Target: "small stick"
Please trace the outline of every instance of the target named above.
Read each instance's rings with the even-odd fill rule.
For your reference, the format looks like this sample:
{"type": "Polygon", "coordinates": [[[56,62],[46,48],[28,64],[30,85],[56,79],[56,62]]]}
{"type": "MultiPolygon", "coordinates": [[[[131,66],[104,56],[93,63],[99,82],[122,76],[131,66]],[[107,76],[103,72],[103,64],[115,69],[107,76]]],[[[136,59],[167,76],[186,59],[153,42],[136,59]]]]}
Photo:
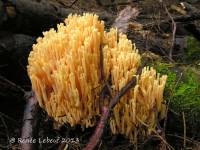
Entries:
{"type": "Polygon", "coordinates": [[[7,83],[13,87],[14,87],[20,91],[25,94],[27,92],[25,90],[18,85],[17,85],[13,82],[0,75],[0,80],[2,80],[7,83]]]}
{"type": "MultiPolygon", "coordinates": [[[[153,136],[161,139],[159,140],[161,140],[164,145],[165,143],[164,147],[160,148],[162,149],[166,149],[166,145],[170,150],[176,150],[169,144],[168,144],[165,138],[166,137],[164,137],[160,135],[159,134],[156,130],[153,129],[152,132],[156,134],[153,136]]],[[[148,125],[140,120],[141,119],[137,118],[140,122],[141,124],[147,127],[148,127],[148,125]]]]}
{"type": "MultiPolygon", "coordinates": [[[[36,120],[36,115],[38,111],[38,109],[37,100],[34,94],[32,93],[34,92],[26,92],[25,98],[26,98],[27,103],[25,107],[23,119],[23,125],[22,129],[21,138],[25,140],[25,139],[29,139],[33,138],[33,136],[35,131],[35,127],[37,124],[36,122],[37,118],[36,120]]],[[[32,150],[33,148],[33,143],[26,142],[22,142],[20,146],[21,146],[21,150],[32,150]]]]}
{"type": "Polygon", "coordinates": [[[74,0],[70,5],[69,7],[71,7],[79,0],[74,0]]]}
{"type": "MultiPolygon", "coordinates": [[[[185,137],[185,139],[186,141],[192,143],[190,144],[194,144],[198,146],[199,144],[200,146],[200,142],[187,137],[185,137]]],[[[184,137],[177,135],[169,134],[165,134],[168,136],[177,138],[182,139],[184,139],[184,137]]]]}
{"type": "MultiPolygon", "coordinates": [[[[102,114],[94,133],[90,139],[89,142],[83,150],[93,150],[96,146],[100,140],[103,134],[104,129],[105,125],[106,124],[109,117],[111,111],[116,105],[120,100],[121,97],[128,91],[133,87],[135,86],[136,82],[136,76],[134,76],[120,91],[116,94],[114,98],[110,101],[109,106],[108,108],[104,107],[103,106],[102,113],[102,114]]],[[[141,67],[137,70],[139,71],[135,74],[141,74],[142,68],[144,67],[141,67]]]]}
{"type": "Polygon", "coordinates": [[[3,117],[0,115],[0,118],[4,126],[7,138],[8,142],[9,145],[9,141],[10,137],[9,139],[9,133],[8,128],[3,117]]]}
{"type": "Polygon", "coordinates": [[[164,5],[165,11],[166,11],[171,20],[172,24],[172,35],[173,33],[172,38],[172,43],[169,54],[169,58],[172,59],[172,55],[175,42],[176,28],[176,24],[173,17],[172,17],[167,8],[165,4],[164,5]]]}
{"type": "Polygon", "coordinates": [[[166,139],[161,136],[155,131],[153,132],[157,135],[155,137],[161,138],[159,139],[167,146],[169,150],[176,150],[168,143],[166,142],[168,141],[164,140],[166,139]]]}
{"type": "Polygon", "coordinates": [[[14,124],[18,126],[18,122],[14,119],[7,115],[1,112],[0,111],[0,116],[2,116],[13,122],[14,124]]]}
{"type": "Polygon", "coordinates": [[[182,112],[183,120],[184,132],[183,145],[184,150],[186,147],[186,125],[185,116],[184,112],[182,112]]]}
{"type": "Polygon", "coordinates": [[[104,107],[102,109],[102,114],[97,126],[89,142],[83,150],[93,150],[99,142],[103,134],[104,128],[109,116],[110,112],[108,108],[104,107]]]}
{"type": "Polygon", "coordinates": [[[104,66],[103,59],[104,61],[103,53],[103,49],[101,45],[100,48],[100,81],[104,81],[104,66]]]}
{"type": "MultiPolygon", "coordinates": [[[[179,22],[186,23],[197,20],[200,20],[200,14],[196,14],[194,13],[190,15],[178,16],[173,18],[175,22],[179,22]]],[[[152,23],[148,23],[142,27],[145,29],[151,28],[157,25],[155,22],[150,22],[152,23]]],[[[165,19],[167,20],[162,20],[160,21],[160,25],[161,25],[168,23],[173,21],[170,19],[165,19]]]]}

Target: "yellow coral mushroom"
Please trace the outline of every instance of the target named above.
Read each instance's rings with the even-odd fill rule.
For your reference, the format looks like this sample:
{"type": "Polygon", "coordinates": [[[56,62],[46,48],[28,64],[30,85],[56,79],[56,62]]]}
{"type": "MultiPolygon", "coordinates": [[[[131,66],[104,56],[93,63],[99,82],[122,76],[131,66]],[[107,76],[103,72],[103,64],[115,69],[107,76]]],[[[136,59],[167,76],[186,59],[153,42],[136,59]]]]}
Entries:
{"type": "Polygon", "coordinates": [[[161,115],[165,110],[163,102],[163,93],[167,77],[167,76],[158,77],[160,75],[155,73],[157,72],[152,68],[146,67],[144,68],[143,68],[141,76],[137,79],[137,85],[130,92],[125,95],[122,99],[116,106],[113,111],[113,117],[111,117],[110,124],[112,132],[116,134],[117,133],[125,134],[126,136],[130,138],[131,141],[134,141],[134,136],[137,128],[142,126],[145,125],[147,130],[142,130],[143,133],[146,132],[145,135],[146,135],[150,134],[153,129],[154,131],[157,123],[157,119],[161,118],[161,116],[159,116],[159,112],[161,115]]]}
{"type": "Polygon", "coordinates": [[[99,114],[99,104],[97,100],[98,98],[100,88],[95,88],[100,86],[99,73],[99,65],[100,45],[102,41],[104,33],[104,23],[99,21],[97,15],[86,14],[83,16],[71,15],[65,20],[65,24],[59,24],[56,32],[53,28],[49,32],[44,32],[44,37],[37,40],[37,44],[33,45],[33,49],[28,60],[29,62],[28,71],[32,84],[33,89],[35,92],[39,102],[39,105],[46,110],[49,115],[53,117],[57,121],[63,123],[69,123],[73,126],[79,124],[86,126],[86,127],[93,126],[95,122],[93,117],[99,114]]]}
{"type": "MultiPolygon", "coordinates": [[[[33,45],[32,50],[28,59],[28,73],[32,83],[32,87],[35,92],[37,98],[40,106],[47,111],[48,115],[52,117],[57,121],[61,123],[68,123],[72,126],[79,124],[84,127],[89,127],[94,126],[96,122],[95,118],[100,115],[100,103],[99,96],[102,89],[102,82],[100,78],[100,49],[103,50],[104,73],[107,80],[111,76],[112,89],[117,92],[135,75],[140,64],[140,56],[134,44],[128,39],[126,35],[117,33],[117,29],[111,29],[108,32],[104,31],[104,22],[99,20],[97,15],[87,13],[82,16],[78,15],[71,15],[62,23],[57,27],[57,31],[53,29],[43,33],[44,36],[37,39],[37,44],[33,45]]],[[[110,119],[110,126],[113,133],[123,133],[133,141],[136,127],[143,123],[147,124],[151,128],[155,128],[158,117],[158,113],[161,113],[164,109],[163,104],[163,92],[166,80],[166,76],[160,77],[153,68],[143,68],[142,75],[138,77],[136,86],[124,95],[114,109],[110,119]]]]}

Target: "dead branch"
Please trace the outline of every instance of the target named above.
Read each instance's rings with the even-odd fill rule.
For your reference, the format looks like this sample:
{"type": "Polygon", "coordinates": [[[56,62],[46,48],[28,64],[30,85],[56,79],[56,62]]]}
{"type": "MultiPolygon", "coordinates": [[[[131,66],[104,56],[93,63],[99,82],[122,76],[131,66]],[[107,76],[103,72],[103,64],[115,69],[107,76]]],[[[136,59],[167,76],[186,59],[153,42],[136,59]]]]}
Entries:
{"type": "Polygon", "coordinates": [[[175,22],[173,17],[172,17],[165,4],[164,5],[165,11],[166,11],[168,16],[170,17],[172,24],[172,42],[171,47],[169,53],[169,58],[172,59],[172,55],[174,47],[176,32],[176,22],[175,22]]]}
{"type": "MultiPolygon", "coordinates": [[[[101,116],[100,121],[99,121],[97,126],[93,135],[90,139],[89,142],[84,149],[85,150],[91,150],[95,148],[103,134],[103,132],[105,125],[106,124],[109,117],[111,111],[116,105],[120,100],[122,96],[132,88],[135,86],[136,82],[136,76],[134,76],[121,90],[117,93],[111,101],[110,100],[109,107],[107,108],[103,107],[103,114],[101,116]]],[[[141,71],[143,67],[139,68],[136,74],[141,74],[141,71]]]]}
{"type": "Polygon", "coordinates": [[[118,102],[123,95],[132,87],[133,87],[136,81],[135,77],[123,88],[119,92],[111,101],[109,105],[109,108],[103,107],[102,112],[102,114],[100,120],[97,125],[95,131],[89,141],[89,142],[84,149],[85,150],[93,150],[99,142],[103,134],[104,129],[105,125],[106,124],[109,117],[110,113],[112,109],[118,102]]]}
{"type": "Polygon", "coordinates": [[[103,106],[101,117],[91,138],[90,139],[89,143],[86,146],[83,150],[93,150],[99,142],[103,134],[104,128],[107,121],[109,117],[110,112],[108,108],[104,107],[103,106]]]}
{"type": "MultiPolygon", "coordinates": [[[[23,119],[23,123],[21,135],[21,138],[25,140],[26,139],[30,139],[34,137],[36,133],[37,128],[36,127],[37,123],[38,111],[39,109],[37,101],[35,96],[33,92],[31,91],[32,92],[27,92],[25,95],[26,102],[27,102],[25,107],[23,119]]],[[[33,143],[26,142],[22,142],[21,145],[20,144],[22,150],[32,150],[33,148],[33,143]]]]}

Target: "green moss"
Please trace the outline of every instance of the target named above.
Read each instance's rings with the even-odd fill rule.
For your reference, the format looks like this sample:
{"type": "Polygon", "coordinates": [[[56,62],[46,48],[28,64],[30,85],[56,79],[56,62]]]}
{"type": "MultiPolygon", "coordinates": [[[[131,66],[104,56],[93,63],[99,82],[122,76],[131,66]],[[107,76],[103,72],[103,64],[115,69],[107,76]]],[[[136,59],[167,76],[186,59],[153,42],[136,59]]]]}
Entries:
{"type": "Polygon", "coordinates": [[[173,107],[171,107],[177,110],[175,111],[182,112],[186,112],[188,118],[189,116],[191,119],[195,119],[199,121],[200,121],[200,117],[196,116],[200,114],[200,82],[197,75],[192,70],[188,69],[184,71],[182,79],[180,81],[175,89],[173,93],[172,99],[172,103],[173,107]]]}
{"type": "Polygon", "coordinates": [[[185,112],[187,121],[192,123],[196,122],[200,123],[200,117],[199,119],[200,111],[200,85],[199,74],[195,71],[189,67],[185,68],[175,67],[176,66],[171,67],[171,65],[163,63],[157,63],[153,65],[159,73],[168,75],[167,83],[166,84],[165,93],[164,95],[166,100],[171,102],[170,103],[170,109],[171,109],[176,112],[179,113],[185,112]]]}
{"type": "Polygon", "coordinates": [[[200,59],[200,42],[198,40],[191,36],[188,36],[187,39],[187,49],[185,50],[186,56],[186,60],[191,61],[195,61],[200,59]]]}

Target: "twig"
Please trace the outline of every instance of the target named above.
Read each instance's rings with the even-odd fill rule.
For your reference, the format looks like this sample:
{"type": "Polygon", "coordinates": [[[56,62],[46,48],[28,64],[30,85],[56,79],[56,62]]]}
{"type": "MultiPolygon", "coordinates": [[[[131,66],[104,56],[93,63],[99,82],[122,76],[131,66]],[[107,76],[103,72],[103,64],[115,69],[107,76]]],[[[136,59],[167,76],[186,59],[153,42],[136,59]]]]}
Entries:
{"type": "Polygon", "coordinates": [[[174,110],[169,108],[168,111],[170,111],[172,113],[177,116],[180,116],[179,113],[175,112],[174,110]]]}
{"type": "MultiPolygon", "coordinates": [[[[89,143],[87,145],[84,149],[85,150],[90,150],[94,149],[99,142],[101,138],[102,134],[103,136],[104,127],[107,121],[109,115],[109,111],[108,108],[104,107],[102,107],[101,117],[95,130],[91,138],[90,139],[89,143]]],[[[100,81],[101,81],[105,82],[104,73],[104,67],[103,58],[104,60],[103,53],[103,49],[100,45],[100,81]]],[[[108,89],[108,85],[106,84],[105,84],[102,89],[100,96],[100,102],[102,102],[103,101],[106,88],[107,87],[108,89]]],[[[108,83],[107,81],[106,83],[108,83]]]]}
{"type": "Polygon", "coordinates": [[[17,121],[5,114],[1,112],[0,111],[0,115],[6,118],[14,123],[18,126],[17,121]]]}
{"type": "Polygon", "coordinates": [[[174,90],[175,90],[179,83],[183,75],[182,71],[173,89],[174,90]]]}
{"type": "MultiPolygon", "coordinates": [[[[161,141],[170,149],[174,150],[174,148],[169,144],[167,142],[165,139],[166,138],[160,135],[159,134],[156,130],[152,129],[152,133],[153,132],[156,134],[153,136],[160,138],[161,141]]],[[[143,125],[147,127],[149,126],[138,118],[136,119],[143,125]]]]}
{"type": "Polygon", "coordinates": [[[100,48],[100,81],[104,81],[104,67],[103,60],[104,60],[103,53],[103,49],[101,45],[100,48]]]}
{"type": "Polygon", "coordinates": [[[182,112],[183,120],[184,132],[183,145],[184,150],[186,147],[186,125],[185,116],[184,112],[182,112]]]}
{"type": "Polygon", "coordinates": [[[167,124],[168,113],[170,101],[170,99],[166,107],[165,118],[163,128],[162,136],[165,137],[166,124],[167,124]]]}
{"type": "Polygon", "coordinates": [[[177,135],[169,134],[167,134],[165,135],[177,138],[184,140],[184,139],[188,142],[192,143],[196,145],[200,145],[200,142],[198,141],[196,141],[192,139],[185,137],[185,138],[181,136],[177,135]]]}
{"type": "Polygon", "coordinates": [[[8,146],[0,145],[0,148],[5,149],[9,149],[9,146],[7,145],[8,146]]]}
{"type": "Polygon", "coordinates": [[[25,94],[26,92],[24,89],[17,85],[13,82],[0,75],[0,80],[2,80],[7,83],[14,87],[20,91],[25,94]]]}
{"type": "MultiPolygon", "coordinates": [[[[105,125],[106,124],[109,117],[111,111],[120,100],[123,95],[133,87],[135,86],[136,82],[136,76],[134,76],[120,91],[116,94],[114,98],[110,101],[109,106],[108,108],[104,107],[103,106],[102,113],[102,114],[94,133],[90,139],[89,142],[84,149],[85,150],[90,150],[94,149],[100,140],[103,134],[103,132],[105,125]]],[[[144,67],[142,67],[140,68],[139,68],[137,73],[135,74],[141,74],[142,69],[144,67]]]]}
{"type": "Polygon", "coordinates": [[[166,11],[171,20],[172,24],[172,35],[173,33],[172,38],[172,43],[169,53],[169,58],[172,59],[172,55],[174,47],[175,42],[176,28],[176,24],[173,17],[172,17],[167,8],[165,4],[164,5],[165,11],[166,11]]]}
{"type": "Polygon", "coordinates": [[[160,47],[156,45],[153,45],[156,47],[161,51],[164,56],[165,57],[171,62],[175,63],[175,61],[171,58],[170,58],[163,48],[160,47]]]}
{"type": "Polygon", "coordinates": [[[98,123],[97,127],[96,127],[95,131],[89,141],[89,142],[83,150],[93,150],[99,142],[103,134],[104,128],[109,116],[110,111],[109,110],[107,107],[103,107],[102,110],[102,114],[99,122],[98,123]]]}
{"type": "MultiPolygon", "coordinates": [[[[135,86],[136,82],[136,76],[135,76],[121,89],[111,101],[109,105],[109,109],[111,109],[115,107],[115,106],[119,101],[122,96],[134,86],[135,86]]],[[[139,72],[138,70],[137,75],[141,74],[141,69],[139,69],[139,72]]]]}
{"type": "Polygon", "coordinates": [[[98,147],[98,150],[101,150],[102,142],[103,141],[101,141],[98,147]]]}
{"type": "MultiPolygon", "coordinates": [[[[34,92],[27,92],[25,96],[27,102],[24,112],[23,120],[23,124],[21,136],[22,139],[28,139],[33,137],[34,136],[34,132],[36,132],[36,129],[37,121],[36,117],[38,117],[38,107],[36,98],[34,94],[32,93],[34,92]]],[[[21,143],[21,145],[20,145],[22,150],[29,150],[33,149],[33,143],[31,143],[27,142],[29,143],[24,142],[26,143],[21,143]]]]}
{"type": "Polygon", "coordinates": [[[168,143],[166,142],[168,141],[164,140],[166,139],[161,136],[155,131],[153,132],[157,135],[155,137],[161,138],[159,139],[169,148],[167,149],[176,150],[168,143]]]}
{"type": "MultiPolygon", "coordinates": [[[[178,16],[173,18],[175,22],[179,22],[186,23],[196,20],[200,20],[200,14],[194,14],[196,13],[193,14],[181,16],[178,16]]],[[[158,25],[156,24],[158,23],[152,22],[150,23],[149,23],[143,26],[144,29],[147,29],[151,27],[151,28],[158,25]]],[[[160,22],[160,26],[164,24],[170,23],[172,20],[171,19],[167,19],[165,20],[161,20],[160,22]]]]}
{"type": "Polygon", "coordinates": [[[74,0],[70,5],[69,7],[71,7],[79,0],[74,0]]]}
{"type": "Polygon", "coordinates": [[[113,99],[113,92],[111,87],[109,83],[107,82],[109,81],[106,81],[105,86],[107,87],[108,91],[109,94],[112,99],[113,99]]]}
{"type": "Polygon", "coordinates": [[[10,137],[9,139],[9,133],[8,128],[5,122],[3,117],[0,115],[0,118],[4,126],[7,138],[8,143],[9,145],[9,141],[10,137]]]}
{"type": "MultiPolygon", "coordinates": [[[[94,149],[99,142],[103,133],[105,125],[109,116],[110,111],[109,111],[107,107],[102,107],[102,110],[101,117],[95,130],[91,138],[90,139],[89,143],[87,145],[84,149],[86,150],[90,150],[94,149]]],[[[100,98],[100,102],[101,100],[102,102],[104,97],[105,91],[107,88],[110,94],[111,96],[112,94],[112,92],[109,85],[107,81],[105,81],[104,75],[104,71],[103,56],[103,50],[101,46],[100,48],[100,80],[104,82],[106,82],[103,88],[101,92],[100,98]]]]}

